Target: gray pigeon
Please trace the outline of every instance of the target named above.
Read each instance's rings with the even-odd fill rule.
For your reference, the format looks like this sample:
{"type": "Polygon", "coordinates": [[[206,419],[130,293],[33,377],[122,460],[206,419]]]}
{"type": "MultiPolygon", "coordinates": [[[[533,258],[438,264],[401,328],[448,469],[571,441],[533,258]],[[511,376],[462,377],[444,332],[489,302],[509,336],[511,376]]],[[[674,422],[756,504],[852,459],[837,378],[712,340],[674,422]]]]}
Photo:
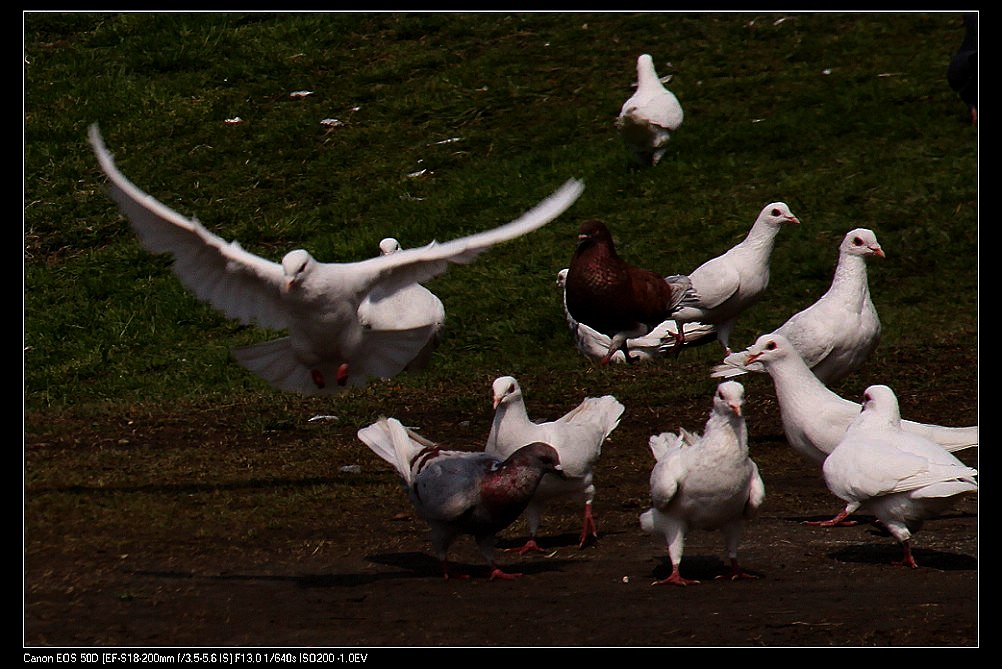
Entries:
{"type": "Polygon", "coordinates": [[[358,431],[358,437],[375,453],[394,466],[407,488],[410,500],[418,514],[430,526],[433,549],[442,566],[445,578],[466,576],[451,571],[447,558],[448,548],[462,534],[472,535],[490,568],[490,579],[514,579],[522,574],[503,572],[495,563],[494,548],[497,533],[511,525],[527,507],[544,475],[550,472],[560,478],[562,471],[556,449],[544,443],[534,442],[519,449],[504,459],[486,453],[444,450],[402,425],[398,419],[384,418],[358,431]]]}

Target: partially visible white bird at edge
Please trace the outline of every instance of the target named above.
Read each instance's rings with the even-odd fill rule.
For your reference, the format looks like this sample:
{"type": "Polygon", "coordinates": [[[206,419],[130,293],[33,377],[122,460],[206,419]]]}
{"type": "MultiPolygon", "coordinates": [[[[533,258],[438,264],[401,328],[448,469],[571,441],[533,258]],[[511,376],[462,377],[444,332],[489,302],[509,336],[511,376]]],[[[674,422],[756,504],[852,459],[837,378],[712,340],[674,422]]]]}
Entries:
{"type": "Polygon", "coordinates": [[[649,444],[656,461],[650,476],[651,508],[640,515],[641,529],[664,539],[672,567],[671,574],[653,585],[671,584],[683,586],[700,582],[680,576],[680,568],[686,536],[693,529],[722,531],[730,564],[730,579],[757,578],[741,569],[738,559],[738,549],[746,521],[755,517],[765,499],[765,487],[756,464],[749,456],[747,428],[742,412],[744,389],[739,382],[727,381],[719,385],[714,395],[712,411],[701,436],[682,430],[678,433],[666,432],[650,437],[649,444]]]}
{"type": "MultiPolygon", "coordinates": [[[[745,365],[760,364],[772,378],[786,438],[793,449],[820,467],[844,436],[847,429],[861,412],[860,404],[843,398],[831,390],[811,371],[790,342],[780,334],[761,335],[754,344],[746,350],[745,365]]],[[[902,420],[901,427],[904,431],[932,441],[949,453],[978,446],[978,426],[953,427],[902,420]]],[[[806,524],[823,526],[852,525],[856,522],[847,519],[848,514],[844,509],[829,520],[813,521],[806,524]]]]}
{"type": "Polygon", "coordinates": [[[357,435],[373,452],[393,466],[402,479],[413,507],[431,529],[431,541],[445,578],[468,578],[468,574],[459,573],[452,569],[447,558],[449,547],[462,534],[473,536],[490,570],[489,579],[514,579],[522,574],[505,572],[495,563],[494,550],[497,533],[510,525],[521,515],[544,475],[561,476],[559,456],[551,446],[541,443],[528,444],[502,459],[480,451],[456,451],[443,449],[404,426],[395,418],[383,418],[359,431],[357,435]]]}
{"type": "Polygon", "coordinates": [[[637,58],[636,67],[638,80],[636,92],[624,102],[615,123],[628,150],[635,161],[644,166],[655,167],[666,153],[671,136],[678,130],[684,119],[683,109],[677,97],[665,87],[658,75],[651,56],[644,54],[637,58]]]}
{"type": "Polygon", "coordinates": [[[921,529],[925,521],[940,514],[956,502],[959,495],[978,492],[977,470],[965,464],[931,440],[912,434],[902,429],[897,396],[887,385],[872,385],[865,390],[861,412],[823,463],[823,476],[831,492],[846,502],[846,516],[861,508],[871,511],[903,548],[903,559],[895,564],[918,568],[911,549],[911,537],[921,529]]]}
{"type": "MultiPolygon", "coordinates": [[[[770,262],[776,236],[783,225],[801,223],[784,202],[773,202],[763,208],[744,239],[723,254],[707,261],[687,275],[697,299],[689,301],[672,314],[677,323],[697,322],[716,325],[718,340],[725,349],[725,355],[732,353],[729,343],[729,338],[739,316],[761,298],[770,281],[770,262]]],[[[685,342],[684,331],[674,333],[680,344],[685,342]]]]}
{"type": "MultiPolygon", "coordinates": [[[[557,273],[556,284],[562,295],[563,312],[574,340],[576,348],[587,357],[597,360],[605,358],[611,346],[611,338],[583,323],[578,323],[568,311],[566,302],[565,285],[568,269],[564,268],[557,273]]],[[[674,320],[666,320],[644,336],[627,339],[626,346],[633,361],[648,360],[666,355],[674,351],[676,344],[674,334],[678,326],[674,320]]],[[[684,327],[686,346],[693,346],[706,343],[715,339],[716,333],[714,326],[700,323],[686,323],[684,327]]],[[[612,363],[623,363],[628,362],[622,349],[616,349],[608,360],[612,363]]]]}
{"type": "MultiPolygon", "coordinates": [[[[880,340],[881,324],[869,290],[866,261],[868,257],[886,257],[872,230],[857,228],[847,233],[839,246],[838,261],[830,288],[818,301],[794,315],[772,333],[785,337],[822,382],[829,385],[841,381],[861,366],[876,348],[880,340]]],[[[744,365],[747,355],[744,351],[730,354],[714,370],[714,377],[730,378],[750,371],[763,372],[762,364],[744,365]]]]}
{"type": "Polygon", "coordinates": [[[581,548],[597,538],[597,528],[592,511],[596,489],[593,478],[593,468],[601,453],[604,442],[618,425],[625,408],[613,395],[585,398],[579,405],[557,420],[537,423],[529,419],[521,388],[512,376],[501,376],[492,383],[492,402],[495,412],[485,451],[499,458],[506,458],[526,444],[536,442],[548,443],[558,451],[564,477],[544,477],[526,510],[526,515],[530,536],[518,552],[542,551],[536,540],[543,509],[548,501],[561,497],[569,497],[583,501],[584,509],[583,524],[579,544],[581,548]]]}
{"type": "Polygon", "coordinates": [[[302,248],[288,252],[279,264],[252,254],[235,242],[228,242],[207,230],[195,219],[186,218],[137,188],[118,171],[95,124],[88,135],[101,167],[110,182],[110,193],[146,248],[153,253],[169,253],[174,256],[173,272],[188,289],[230,318],[274,330],[287,330],[289,336],[233,350],[238,362],[278,389],[306,394],[331,394],[347,386],[362,386],[372,378],[389,378],[401,372],[423,351],[436,329],[433,323],[407,329],[382,330],[366,327],[358,312],[363,301],[376,290],[387,295],[442,274],[450,264],[467,264],[496,244],[511,240],[541,227],[566,211],[583,192],[583,184],[573,178],[520,218],[497,228],[440,244],[436,242],[356,262],[320,263],[302,248]]]}

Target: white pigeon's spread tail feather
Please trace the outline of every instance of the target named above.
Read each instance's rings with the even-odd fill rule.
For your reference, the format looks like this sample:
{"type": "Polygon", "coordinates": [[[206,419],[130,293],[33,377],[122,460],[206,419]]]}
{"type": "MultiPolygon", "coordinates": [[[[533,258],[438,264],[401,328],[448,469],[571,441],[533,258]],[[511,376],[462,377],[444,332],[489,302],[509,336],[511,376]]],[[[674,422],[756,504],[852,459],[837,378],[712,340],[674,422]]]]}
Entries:
{"type": "Polygon", "coordinates": [[[757,362],[753,362],[750,364],[744,363],[748,356],[748,351],[740,351],[726,356],[721,364],[716,365],[711,373],[711,377],[720,378],[731,378],[742,375],[749,372],[760,373],[766,373],[765,366],[757,362]]]}
{"type": "Polygon", "coordinates": [[[408,486],[413,482],[414,458],[423,450],[434,447],[432,443],[418,436],[403,426],[398,419],[391,418],[381,418],[375,423],[359,430],[356,436],[377,455],[393,466],[408,486]]]}
{"type": "Polygon", "coordinates": [[[978,426],[952,427],[919,423],[907,420],[902,420],[902,428],[907,432],[920,435],[937,443],[950,453],[970,448],[978,447],[979,440],[978,431],[978,426]]]}

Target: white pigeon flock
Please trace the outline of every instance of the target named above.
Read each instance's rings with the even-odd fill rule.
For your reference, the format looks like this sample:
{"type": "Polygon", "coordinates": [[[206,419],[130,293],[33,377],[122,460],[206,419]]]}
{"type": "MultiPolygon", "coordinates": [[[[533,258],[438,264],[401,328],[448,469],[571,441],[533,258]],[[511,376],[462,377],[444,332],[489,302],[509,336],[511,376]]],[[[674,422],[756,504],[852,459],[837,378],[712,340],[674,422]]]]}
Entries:
{"type": "Polygon", "coordinates": [[[941,513],[952,505],[959,495],[978,492],[977,470],[968,466],[934,442],[902,429],[897,396],[887,385],[874,385],[866,388],[860,413],[824,462],[823,476],[830,491],[846,502],[846,516],[863,507],[872,512],[903,548],[903,560],[897,564],[917,568],[911,548],[911,537],[922,528],[924,521],[941,513]]]}
{"type": "MultiPolygon", "coordinates": [[[[696,322],[714,325],[726,355],[730,354],[729,338],[739,316],[761,298],[770,281],[770,260],[776,237],[781,227],[786,224],[800,224],[799,220],[784,202],[774,202],[764,206],[744,239],[725,253],[707,261],[687,275],[697,299],[688,301],[673,314],[674,321],[681,324],[696,322]]],[[[675,333],[679,345],[685,342],[684,329],[675,333]]]]}
{"type": "MultiPolygon", "coordinates": [[[[611,338],[583,323],[576,321],[567,309],[565,286],[568,267],[557,272],[556,284],[562,295],[563,312],[574,340],[576,348],[587,357],[597,360],[605,360],[611,345],[611,338]]],[[[677,344],[674,334],[679,326],[675,321],[670,319],[661,323],[645,336],[627,339],[626,346],[632,362],[647,360],[665,356],[674,351],[677,344]]],[[[693,346],[705,343],[715,338],[716,332],[714,326],[700,323],[688,323],[684,325],[685,346],[693,346]]],[[[616,349],[609,358],[610,363],[626,363],[627,359],[622,349],[616,349]]]]}
{"type": "Polygon", "coordinates": [[[623,140],[632,157],[641,165],[652,167],[658,164],[666,152],[671,137],[680,127],[684,118],[683,110],[676,96],[664,86],[656,71],[652,58],[648,53],[638,56],[636,67],[638,81],[635,93],[625,101],[615,122],[623,140]]]}
{"type": "MultiPolygon", "coordinates": [[[[790,341],[778,334],[761,335],[746,351],[746,366],[758,364],[772,377],[785,434],[791,447],[809,460],[821,466],[843,437],[847,429],[861,412],[860,404],[843,398],[828,388],[809,368],[790,341]]],[[[952,452],[978,446],[978,426],[953,427],[902,420],[901,427],[904,431],[933,442],[946,451],[952,452]]],[[[850,524],[844,510],[829,520],[809,523],[824,526],[850,524]]]]}
{"type": "MultiPolygon", "coordinates": [[[[829,385],[841,381],[861,366],[877,346],[880,340],[881,324],[869,290],[866,261],[868,257],[886,257],[872,230],[857,228],[847,233],[839,246],[838,261],[830,288],[817,302],[794,315],[772,333],[785,337],[822,382],[829,385]]],[[[745,365],[746,352],[737,352],[727,356],[714,370],[714,377],[729,378],[751,371],[764,372],[761,364],[745,365]]]]}
{"type": "Polygon", "coordinates": [[[462,534],[472,535],[490,570],[489,579],[514,579],[522,574],[505,572],[496,564],[494,553],[497,533],[510,525],[520,516],[545,475],[561,476],[559,456],[551,446],[540,443],[527,444],[504,459],[482,452],[444,450],[405,427],[396,418],[384,418],[358,431],[357,436],[375,453],[394,467],[406,486],[409,498],[417,513],[430,527],[433,550],[440,562],[445,578],[465,578],[469,576],[452,570],[447,557],[450,546],[462,534]]]}
{"type": "MultiPolygon", "coordinates": [[[[429,334],[423,349],[404,367],[407,372],[426,368],[434,351],[440,343],[445,320],[445,311],[441,300],[425,286],[416,283],[389,291],[377,284],[365,297],[358,307],[359,321],[364,329],[381,331],[421,329],[429,334]]],[[[395,238],[384,238],[380,243],[380,255],[388,255],[401,251],[402,247],[395,238]]]]}
{"type": "Polygon", "coordinates": [[[308,395],[334,393],[346,386],[364,385],[371,377],[390,378],[407,368],[425,349],[436,328],[434,323],[406,329],[381,330],[364,326],[358,308],[375,289],[385,296],[421,283],[445,272],[450,264],[467,264],[496,244],[518,237],[541,227],[567,210],[583,192],[583,183],[573,179],[521,217],[500,227],[440,244],[436,242],[352,263],[320,263],[302,248],[291,251],[278,263],[259,257],[211,233],[195,219],[186,218],[137,188],[118,171],[95,124],[88,135],[101,167],[109,179],[112,196],[146,248],[153,253],[170,253],[174,258],[173,271],[187,288],[230,318],[271,329],[288,331],[288,336],[232,351],[237,361],[276,388],[308,395]]]}
{"type": "Polygon", "coordinates": [[[746,520],[754,518],[765,499],[765,487],[757,466],[749,456],[747,428],[742,412],[744,389],[739,382],[725,381],[719,385],[714,395],[712,411],[702,434],[664,432],[650,437],[649,444],[656,461],[650,476],[651,507],[640,516],[641,529],[664,539],[672,567],[671,574],[653,585],[671,584],[683,586],[700,582],[680,576],[680,568],[687,534],[693,529],[722,531],[730,564],[730,579],[755,578],[739,567],[738,549],[746,520]]]}
{"type": "Polygon", "coordinates": [[[579,405],[557,420],[537,423],[529,418],[521,389],[516,379],[510,376],[501,376],[492,383],[492,401],[495,413],[485,449],[487,453],[499,458],[506,458],[526,444],[537,442],[550,444],[558,452],[564,477],[544,477],[526,510],[526,516],[530,537],[517,552],[542,551],[536,540],[543,509],[548,501],[561,497],[570,497],[584,500],[584,516],[579,548],[597,538],[597,529],[592,510],[596,490],[593,479],[593,468],[601,453],[603,444],[610,434],[618,425],[625,408],[616,398],[610,395],[586,398],[579,405]]]}

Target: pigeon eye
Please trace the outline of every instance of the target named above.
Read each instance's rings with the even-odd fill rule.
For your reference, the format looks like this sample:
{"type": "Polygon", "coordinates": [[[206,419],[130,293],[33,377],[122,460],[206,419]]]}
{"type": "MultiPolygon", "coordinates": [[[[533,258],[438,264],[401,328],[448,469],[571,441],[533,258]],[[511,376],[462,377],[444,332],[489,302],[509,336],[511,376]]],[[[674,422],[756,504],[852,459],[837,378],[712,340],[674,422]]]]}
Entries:
{"type": "Polygon", "coordinates": [[[515,390],[515,385],[513,384],[511,384],[508,389],[507,392],[509,393],[513,393],[515,390]]]}
{"type": "Polygon", "coordinates": [[[863,245],[863,242],[861,238],[857,237],[855,237],[852,241],[852,242],[855,246],[859,246],[863,245]]]}
{"type": "Polygon", "coordinates": [[[766,346],[767,350],[774,350],[778,347],[775,341],[770,341],[766,346]]]}
{"type": "Polygon", "coordinates": [[[777,217],[781,215],[781,213],[779,209],[774,207],[771,211],[771,215],[775,217],[777,217]]]}

